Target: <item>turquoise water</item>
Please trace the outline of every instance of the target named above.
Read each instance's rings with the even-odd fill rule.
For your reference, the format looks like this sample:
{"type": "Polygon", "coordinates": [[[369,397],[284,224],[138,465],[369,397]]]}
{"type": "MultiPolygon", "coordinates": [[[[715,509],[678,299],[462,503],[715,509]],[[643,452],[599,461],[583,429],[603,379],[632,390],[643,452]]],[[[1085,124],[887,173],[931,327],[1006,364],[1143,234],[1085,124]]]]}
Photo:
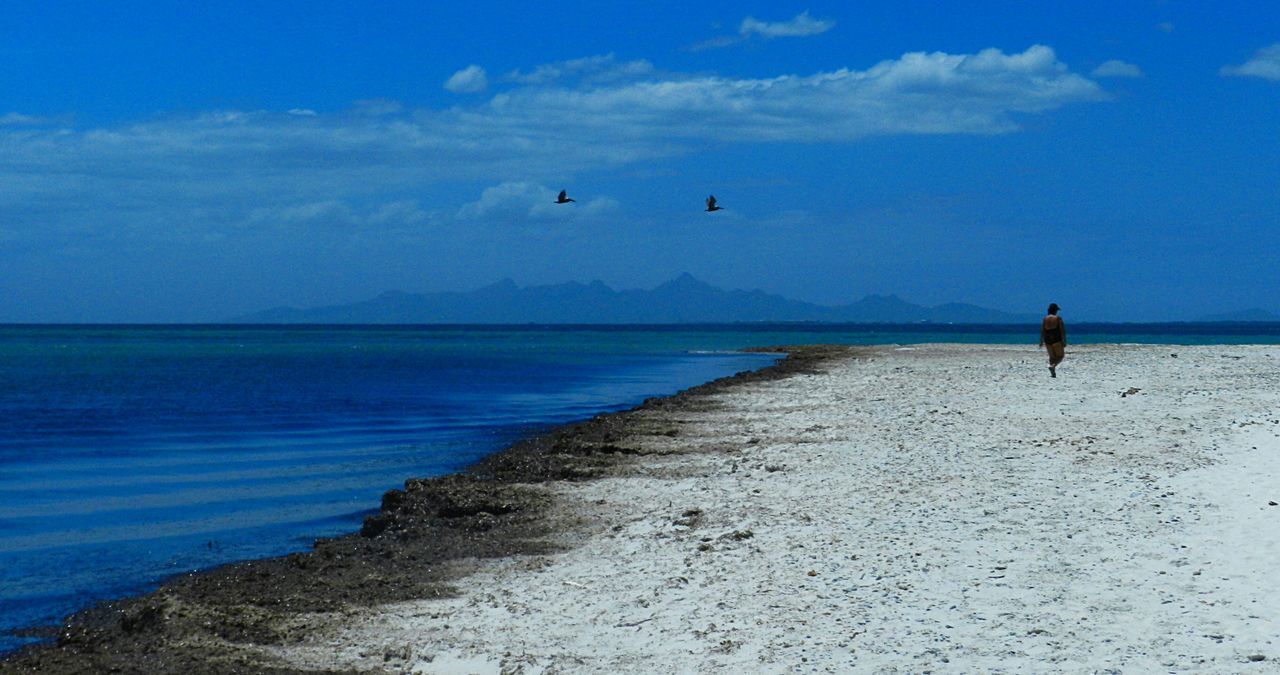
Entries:
{"type": "MultiPolygon", "coordinates": [[[[736,352],[748,346],[820,343],[1006,342],[1035,344],[1035,327],[736,325],[687,327],[462,327],[0,326],[0,632],[52,622],[94,601],[139,592],[170,575],[239,559],[276,555],[305,548],[315,538],[354,530],[377,507],[381,494],[409,477],[451,473],[523,436],[553,425],[623,408],[721,376],[763,366],[777,357],[736,352]]],[[[1280,342],[1280,326],[1128,325],[1090,326],[1072,326],[1072,342],[1165,342],[1181,344],[1280,342]]],[[[20,645],[23,639],[0,635],[0,651],[20,645]]]]}

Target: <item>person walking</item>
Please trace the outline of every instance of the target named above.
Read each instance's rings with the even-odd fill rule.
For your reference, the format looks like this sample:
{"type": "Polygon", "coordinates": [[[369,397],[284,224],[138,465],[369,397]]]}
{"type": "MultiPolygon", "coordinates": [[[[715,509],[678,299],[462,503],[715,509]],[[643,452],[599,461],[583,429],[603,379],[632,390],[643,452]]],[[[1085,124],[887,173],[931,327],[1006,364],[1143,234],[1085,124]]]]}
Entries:
{"type": "Polygon", "coordinates": [[[1066,335],[1064,323],[1058,313],[1060,308],[1055,302],[1048,305],[1047,314],[1042,320],[1040,335],[1040,346],[1047,349],[1049,361],[1049,368],[1051,376],[1056,378],[1056,368],[1063,360],[1065,356],[1066,335]]]}

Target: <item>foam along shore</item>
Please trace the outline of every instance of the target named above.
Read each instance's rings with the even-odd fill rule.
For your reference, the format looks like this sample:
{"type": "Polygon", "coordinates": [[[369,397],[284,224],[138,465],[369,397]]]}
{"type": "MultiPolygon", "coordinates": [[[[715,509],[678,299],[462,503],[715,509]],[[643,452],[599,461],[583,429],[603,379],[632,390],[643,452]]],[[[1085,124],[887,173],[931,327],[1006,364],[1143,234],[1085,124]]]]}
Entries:
{"type": "Polygon", "coordinates": [[[555,432],[498,456],[470,476],[434,481],[390,494],[362,535],[321,543],[314,553],[237,566],[178,580],[152,596],[103,609],[66,629],[60,646],[33,652],[8,664],[51,672],[128,657],[157,671],[228,667],[409,672],[649,672],[904,671],[1273,670],[1280,659],[1280,580],[1272,572],[1280,547],[1280,350],[1277,346],[1072,346],[1057,379],[1049,379],[1043,353],[1032,346],[923,345],[910,347],[808,349],[765,373],[735,378],[555,432]]]}

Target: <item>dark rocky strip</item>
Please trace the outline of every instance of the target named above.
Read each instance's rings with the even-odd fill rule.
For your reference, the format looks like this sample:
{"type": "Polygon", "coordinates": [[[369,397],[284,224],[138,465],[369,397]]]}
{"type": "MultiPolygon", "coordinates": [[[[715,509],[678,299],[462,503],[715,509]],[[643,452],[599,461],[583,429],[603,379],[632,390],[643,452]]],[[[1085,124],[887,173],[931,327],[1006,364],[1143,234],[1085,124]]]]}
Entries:
{"type": "Polygon", "coordinates": [[[837,346],[764,347],[753,351],[787,353],[787,357],[772,366],[716,380],[669,397],[649,399],[636,408],[558,427],[486,458],[460,474],[406,481],[404,489],[386,492],[379,513],[367,518],[360,532],[316,541],[312,550],[264,560],[245,561],[171,578],[150,594],[103,603],[70,616],[61,627],[48,629],[51,642],[23,648],[0,662],[0,673],[294,673],[271,662],[260,647],[297,642],[326,621],[341,621],[342,615],[387,602],[451,596],[478,559],[555,552],[554,538],[574,523],[552,517],[552,497],[544,485],[553,481],[584,481],[613,474],[644,453],[626,441],[635,434],[678,436],[678,428],[650,428],[659,423],[643,412],[714,408],[713,395],[733,387],[818,370],[825,361],[850,354],[850,348],[837,346]]]}

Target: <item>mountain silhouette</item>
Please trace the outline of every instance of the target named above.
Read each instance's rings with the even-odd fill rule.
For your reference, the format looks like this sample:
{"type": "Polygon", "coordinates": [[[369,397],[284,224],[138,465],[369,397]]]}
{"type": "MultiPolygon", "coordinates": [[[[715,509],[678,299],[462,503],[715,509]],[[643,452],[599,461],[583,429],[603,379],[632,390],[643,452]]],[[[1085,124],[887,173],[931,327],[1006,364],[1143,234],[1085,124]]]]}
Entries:
{"type": "Polygon", "coordinates": [[[650,290],[614,290],[600,281],[521,287],[509,278],[468,292],[411,293],[390,290],[368,301],[303,309],[282,306],[234,318],[233,323],[512,324],[657,324],[767,322],[929,323],[1023,323],[1037,321],[1037,314],[1016,314],[957,302],[933,307],[918,306],[895,296],[870,295],[850,304],[829,306],[794,300],[757,290],[724,290],[685,273],[650,290]]]}

